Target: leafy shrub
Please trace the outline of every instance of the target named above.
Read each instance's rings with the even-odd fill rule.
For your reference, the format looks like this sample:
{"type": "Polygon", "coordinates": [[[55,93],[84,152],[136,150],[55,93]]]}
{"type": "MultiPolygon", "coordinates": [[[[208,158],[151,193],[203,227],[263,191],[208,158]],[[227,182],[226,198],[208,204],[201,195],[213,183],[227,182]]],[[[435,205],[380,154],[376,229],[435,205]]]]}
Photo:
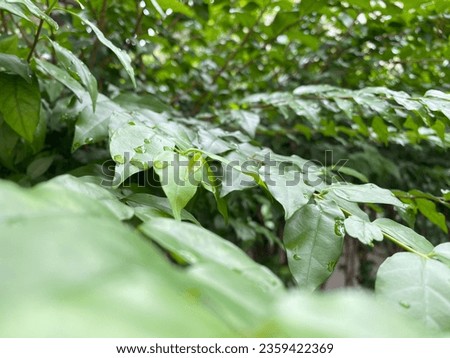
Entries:
{"type": "Polygon", "coordinates": [[[2,288],[0,333],[4,336],[340,336],[446,336],[450,331],[450,245],[447,238],[450,201],[447,151],[449,140],[450,96],[443,78],[448,74],[447,1],[436,1],[412,7],[407,2],[315,1],[160,1],[89,2],[0,0],[1,26],[0,59],[0,261],[2,288]],[[331,275],[343,269],[346,282],[368,288],[320,292],[331,275]]]}

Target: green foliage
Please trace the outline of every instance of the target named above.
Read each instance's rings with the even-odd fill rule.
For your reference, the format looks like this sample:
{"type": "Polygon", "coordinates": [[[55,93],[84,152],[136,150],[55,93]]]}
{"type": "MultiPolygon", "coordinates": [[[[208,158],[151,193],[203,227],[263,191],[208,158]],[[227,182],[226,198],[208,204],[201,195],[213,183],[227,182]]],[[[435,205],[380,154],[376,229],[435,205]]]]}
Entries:
{"type": "Polygon", "coordinates": [[[4,287],[0,301],[1,336],[326,336],[391,337],[444,336],[450,333],[448,214],[450,209],[448,156],[450,113],[449,77],[448,1],[434,1],[413,6],[406,1],[188,1],[113,2],[27,1],[0,1],[0,209],[0,270],[4,287]],[[343,269],[348,283],[357,283],[376,291],[320,293],[334,272],[343,269]]]}
{"type": "Polygon", "coordinates": [[[5,90],[0,100],[1,112],[6,123],[18,134],[28,141],[32,143],[40,117],[40,92],[36,80],[31,81],[15,75],[0,74],[0,86],[5,90]]]}

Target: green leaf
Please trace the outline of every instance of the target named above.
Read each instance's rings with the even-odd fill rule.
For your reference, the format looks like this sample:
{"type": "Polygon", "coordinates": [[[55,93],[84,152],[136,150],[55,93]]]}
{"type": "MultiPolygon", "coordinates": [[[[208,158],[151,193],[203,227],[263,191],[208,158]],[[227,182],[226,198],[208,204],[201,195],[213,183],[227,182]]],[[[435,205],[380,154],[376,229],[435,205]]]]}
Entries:
{"type": "Polygon", "coordinates": [[[153,0],[158,4],[159,4],[162,9],[166,11],[167,9],[171,9],[173,12],[177,12],[185,15],[189,17],[194,17],[195,15],[194,11],[188,6],[177,0],[153,0]]]}
{"type": "Polygon", "coordinates": [[[285,171],[284,174],[281,166],[270,166],[268,178],[265,180],[269,191],[278,202],[283,206],[285,213],[285,220],[289,219],[294,213],[296,211],[308,203],[315,189],[309,186],[310,185],[305,184],[303,175],[297,171],[285,171]]]}
{"type": "Polygon", "coordinates": [[[299,11],[299,16],[304,16],[316,11],[320,10],[325,4],[326,2],[323,0],[302,0],[300,4],[299,11]]]}
{"type": "Polygon", "coordinates": [[[368,184],[356,185],[348,183],[346,184],[337,184],[331,185],[325,190],[329,190],[333,192],[338,196],[348,201],[362,203],[367,203],[388,204],[401,207],[404,207],[404,204],[399,200],[398,200],[392,192],[386,189],[383,189],[374,184],[368,184]]]}
{"type": "Polygon", "coordinates": [[[37,59],[32,60],[36,63],[36,68],[41,72],[53,78],[62,84],[75,94],[79,101],[82,101],[84,96],[85,91],[83,87],[65,71],[56,66],[49,62],[35,58],[37,59]]]}
{"type": "Polygon", "coordinates": [[[217,206],[218,210],[225,220],[225,222],[228,222],[228,209],[227,204],[225,198],[221,197],[220,184],[217,179],[208,162],[203,161],[202,166],[203,164],[203,171],[202,186],[213,194],[216,201],[217,206]]]}
{"type": "MultiPolygon", "coordinates": [[[[257,185],[254,179],[249,175],[240,171],[236,168],[231,165],[225,165],[224,167],[222,183],[221,188],[221,198],[232,192],[238,190],[242,190],[253,187],[257,185]]],[[[232,163],[242,163],[245,159],[240,153],[233,151],[224,155],[224,159],[232,163]]]]}
{"type": "Polygon", "coordinates": [[[379,117],[378,116],[373,119],[372,123],[372,127],[374,131],[377,135],[380,141],[386,145],[387,145],[389,137],[389,132],[387,127],[383,120],[379,117]]]}
{"type": "Polygon", "coordinates": [[[191,264],[202,262],[207,263],[215,263],[229,270],[237,272],[254,282],[265,291],[282,290],[282,285],[278,278],[270,271],[266,268],[256,263],[251,259],[240,249],[230,242],[199,226],[188,223],[175,221],[172,219],[155,219],[141,225],[139,229],[167,250],[191,264]]]}
{"type": "Polygon", "coordinates": [[[8,126],[2,118],[0,113],[0,164],[10,169],[14,169],[15,165],[14,166],[15,157],[14,153],[15,149],[20,137],[8,126]]]}
{"type": "Polygon", "coordinates": [[[436,259],[440,261],[450,267],[450,243],[444,243],[435,247],[433,251],[430,256],[431,257],[436,259]]]}
{"type": "Polygon", "coordinates": [[[351,236],[358,239],[362,244],[373,246],[373,241],[383,241],[383,234],[380,228],[376,225],[372,223],[362,219],[356,216],[350,216],[344,220],[344,224],[346,232],[351,236]]]}
{"type": "Polygon", "coordinates": [[[330,199],[334,201],[340,208],[354,216],[356,216],[365,221],[370,221],[368,216],[367,213],[362,210],[358,205],[359,204],[349,201],[345,200],[338,196],[332,191],[328,192],[324,195],[325,200],[326,199],[330,199]]]}
{"type": "MultiPolygon", "coordinates": [[[[139,123],[129,122],[115,131],[112,135],[110,141],[110,149],[111,157],[119,164],[125,164],[130,165],[138,169],[137,171],[147,170],[153,166],[153,162],[158,154],[162,153],[166,147],[174,147],[174,142],[169,139],[158,134],[155,129],[139,123]]],[[[122,180],[127,179],[124,176],[122,180]]]]}
{"type": "MultiPolygon", "coordinates": [[[[0,1],[0,8],[2,8],[3,3],[15,4],[19,4],[24,8],[26,8],[30,13],[39,18],[43,20],[44,20],[56,30],[58,30],[59,27],[57,23],[49,16],[44,12],[30,0],[9,0],[5,1],[0,1]]],[[[16,13],[16,15],[23,17],[23,16],[16,13]]],[[[23,18],[27,19],[26,17],[23,18]]],[[[8,10],[8,8],[5,9],[8,10]]]]}
{"type": "Polygon", "coordinates": [[[164,151],[157,156],[154,161],[154,171],[158,174],[163,190],[170,202],[175,219],[181,220],[181,211],[193,197],[197,191],[198,181],[194,178],[195,170],[189,167],[189,158],[170,151],[164,151]]]}
{"type": "Polygon", "coordinates": [[[7,11],[17,16],[30,22],[32,22],[23,8],[20,4],[14,3],[10,1],[4,0],[0,0],[0,9],[6,10],[7,11]]]}
{"type": "Polygon", "coordinates": [[[141,109],[148,109],[155,112],[160,113],[167,112],[171,112],[173,109],[164,103],[160,101],[157,97],[150,94],[146,94],[126,93],[121,93],[121,94],[113,98],[113,100],[124,108],[136,110],[141,109]]]}
{"type": "Polygon", "coordinates": [[[394,306],[406,314],[423,322],[428,328],[442,331],[450,330],[450,268],[439,261],[423,258],[410,253],[397,253],[385,261],[378,270],[376,284],[376,291],[377,295],[386,299],[394,306]]]}
{"type": "Polygon", "coordinates": [[[0,53],[8,54],[13,55],[17,55],[18,51],[18,45],[19,39],[18,35],[14,34],[14,35],[5,35],[0,38],[0,53]]]}
{"type": "Polygon", "coordinates": [[[348,175],[358,179],[362,182],[364,183],[368,183],[369,181],[367,177],[365,175],[354,169],[349,167],[332,167],[332,169],[338,171],[339,173],[348,175]]]}
{"type": "MultiPolygon", "coordinates": [[[[169,218],[173,217],[173,213],[168,199],[164,197],[160,197],[148,194],[142,193],[134,193],[126,198],[128,205],[134,207],[135,215],[143,221],[147,221],[154,218],[159,217],[164,217],[169,218]]],[[[187,211],[183,209],[181,212],[181,219],[183,220],[190,221],[200,226],[200,224],[194,216],[187,211]]]]}
{"type": "Polygon", "coordinates": [[[258,115],[254,113],[248,111],[240,110],[234,110],[236,111],[231,111],[231,116],[232,120],[236,121],[245,132],[253,138],[256,134],[256,130],[260,122],[260,119],[258,115]]]}
{"type": "MultiPolygon", "coordinates": [[[[203,292],[204,300],[208,302],[208,306],[231,327],[241,332],[247,332],[252,331],[267,319],[269,312],[268,308],[272,306],[273,300],[283,291],[280,282],[278,287],[270,287],[268,291],[265,286],[262,286],[248,268],[243,273],[239,270],[233,270],[223,265],[212,262],[200,262],[189,267],[189,276],[199,282],[204,288],[203,292]]],[[[273,276],[266,275],[265,280],[272,279],[277,279],[273,276]]]]}
{"type": "Polygon", "coordinates": [[[350,337],[354,338],[383,337],[387,338],[400,337],[414,337],[433,336],[422,325],[415,320],[400,314],[387,303],[377,299],[372,295],[360,290],[342,290],[319,292],[313,295],[294,291],[279,298],[276,303],[276,309],[274,313],[276,325],[280,330],[277,335],[281,337],[304,338],[309,337],[313,338],[322,337],[350,337]]]}
{"type": "Polygon", "coordinates": [[[2,275],[2,293],[0,299],[0,313],[5,319],[0,320],[0,336],[5,337],[142,337],[148,336],[169,337],[212,337],[235,336],[239,333],[231,329],[194,294],[198,292],[202,297],[204,288],[193,279],[176,269],[153,247],[135,232],[110,215],[95,215],[93,208],[100,208],[104,214],[109,212],[94,200],[56,185],[41,189],[24,190],[13,184],[0,181],[0,233],[0,271],[2,275]],[[185,322],[196,322],[193,326],[186,326],[185,322]],[[7,221],[2,220],[5,214],[10,217],[7,221]],[[11,201],[6,204],[2,201],[6,198],[11,201]]]}
{"type": "MultiPolygon", "coordinates": [[[[98,94],[97,87],[97,82],[95,78],[84,63],[75,55],[69,50],[61,46],[57,42],[49,40],[55,50],[58,60],[72,77],[78,81],[86,88],[89,93],[92,103],[94,113],[95,111],[98,94]]],[[[66,85],[67,81],[66,82],[62,84],[66,85]]]]}
{"type": "Polygon", "coordinates": [[[32,84],[32,73],[30,68],[28,64],[24,61],[17,57],[18,56],[2,53],[0,53],[0,68],[4,67],[3,68],[7,71],[13,74],[16,74],[20,76],[29,83],[32,84]]]}
{"type": "Polygon", "coordinates": [[[95,143],[107,138],[111,124],[115,121],[118,122],[125,122],[129,119],[118,115],[124,110],[108,98],[100,94],[97,103],[95,113],[92,107],[87,105],[89,98],[85,95],[80,103],[81,111],[77,119],[75,127],[75,133],[72,146],[72,151],[74,151],[83,145],[95,143]]]}
{"type": "Polygon", "coordinates": [[[437,211],[435,203],[429,200],[420,198],[416,198],[415,201],[420,212],[433,223],[437,225],[443,232],[448,233],[447,225],[445,216],[441,213],[437,211]]]}
{"type": "Polygon", "coordinates": [[[86,182],[69,175],[61,175],[45,183],[46,188],[55,185],[60,186],[69,191],[90,198],[101,204],[115,216],[120,220],[128,220],[133,216],[134,210],[130,207],[122,203],[111,193],[106,189],[97,184],[86,182]]]}
{"type": "Polygon", "coordinates": [[[66,11],[77,17],[86,24],[92,29],[101,43],[112,51],[117,57],[125,69],[130,78],[134,86],[136,89],[136,85],[134,71],[131,65],[131,59],[129,55],[124,51],[117,47],[109,40],[105,37],[101,30],[96,27],[93,23],[85,18],[81,15],[70,11],[66,11]]]}
{"type": "Polygon", "coordinates": [[[413,230],[394,221],[386,218],[381,218],[374,221],[373,223],[377,225],[383,232],[393,238],[397,244],[414,250],[419,253],[426,255],[433,251],[434,247],[426,238],[418,234],[413,230]]]}
{"type": "Polygon", "coordinates": [[[2,91],[0,98],[0,111],[3,115],[4,121],[17,133],[22,137],[29,142],[33,141],[35,132],[40,119],[40,93],[38,84],[35,78],[31,84],[19,76],[0,73],[0,87],[2,91]]]}
{"type": "Polygon", "coordinates": [[[293,215],[286,223],[283,240],[286,248],[289,267],[293,275],[300,287],[309,290],[314,290],[324,282],[332,273],[341,254],[343,245],[343,223],[344,217],[341,211],[333,201],[325,201],[318,204],[309,204],[304,206],[293,215]]]}
{"type": "Polygon", "coordinates": [[[33,162],[29,164],[26,171],[28,176],[32,179],[35,179],[39,177],[45,173],[50,167],[54,160],[54,156],[47,156],[45,157],[38,158],[33,161],[33,162]]]}

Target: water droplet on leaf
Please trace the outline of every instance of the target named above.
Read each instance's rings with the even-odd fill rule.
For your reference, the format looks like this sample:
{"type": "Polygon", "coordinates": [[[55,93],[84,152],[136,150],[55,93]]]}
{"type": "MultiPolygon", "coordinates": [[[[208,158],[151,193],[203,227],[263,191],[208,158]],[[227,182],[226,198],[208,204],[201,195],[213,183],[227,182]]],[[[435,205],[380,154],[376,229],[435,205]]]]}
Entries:
{"type": "Polygon", "coordinates": [[[139,146],[135,148],[134,147],[134,151],[137,153],[141,153],[140,154],[147,152],[146,151],[144,146],[139,146]]]}
{"type": "Polygon", "coordinates": [[[115,155],[113,158],[113,159],[116,163],[123,164],[125,163],[125,160],[123,156],[121,155],[115,155]]]}
{"type": "Polygon", "coordinates": [[[407,309],[411,308],[410,307],[410,304],[407,302],[403,301],[399,301],[399,304],[403,307],[407,309]]]}
{"type": "Polygon", "coordinates": [[[153,164],[156,169],[162,169],[168,166],[168,162],[166,161],[155,161],[153,164]]]}
{"type": "Polygon", "coordinates": [[[135,124],[135,122],[131,121],[128,122],[129,125],[134,126],[135,124]]]}
{"type": "Polygon", "coordinates": [[[298,254],[294,254],[293,257],[293,259],[297,261],[301,260],[301,258],[298,254]]]}

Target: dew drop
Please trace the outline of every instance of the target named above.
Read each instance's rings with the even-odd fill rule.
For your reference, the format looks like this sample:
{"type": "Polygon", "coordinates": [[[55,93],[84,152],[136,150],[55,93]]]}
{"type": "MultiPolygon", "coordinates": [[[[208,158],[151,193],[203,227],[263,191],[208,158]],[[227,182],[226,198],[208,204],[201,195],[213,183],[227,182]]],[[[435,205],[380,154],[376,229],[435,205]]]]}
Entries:
{"type": "Polygon", "coordinates": [[[293,257],[293,259],[297,261],[301,260],[301,258],[298,254],[294,254],[293,257]]]}
{"type": "Polygon", "coordinates": [[[85,139],[85,144],[90,144],[94,142],[94,139],[91,137],[89,137],[85,139]]]}
{"type": "Polygon", "coordinates": [[[403,301],[399,301],[400,306],[404,307],[404,308],[408,309],[410,308],[410,304],[407,302],[403,301]]]}
{"type": "Polygon", "coordinates": [[[144,143],[146,144],[150,144],[151,140],[150,142],[150,139],[144,139],[144,143]]]}
{"type": "Polygon", "coordinates": [[[149,169],[149,164],[146,162],[145,162],[138,160],[131,160],[130,163],[136,167],[142,170],[146,170],[149,169]]]}
{"type": "Polygon", "coordinates": [[[121,155],[115,155],[113,158],[113,159],[116,163],[123,164],[125,163],[125,160],[123,156],[121,155]]]}
{"type": "Polygon", "coordinates": [[[73,145],[73,150],[74,150],[78,149],[81,145],[79,142],[75,142],[73,145]]]}
{"type": "Polygon", "coordinates": [[[128,122],[129,125],[134,126],[135,124],[135,122],[131,121],[128,122]]]}
{"type": "Polygon", "coordinates": [[[144,146],[139,146],[135,148],[134,147],[134,151],[137,153],[141,153],[140,154],[147,152],[146,151],[144,146]]]}
{"type": "Polygon", "coordinates": [[[168,162],[166,161],[155,161],[153,164],[153,166],[157,169],[162,169],[168,166],[168,162]]]}

